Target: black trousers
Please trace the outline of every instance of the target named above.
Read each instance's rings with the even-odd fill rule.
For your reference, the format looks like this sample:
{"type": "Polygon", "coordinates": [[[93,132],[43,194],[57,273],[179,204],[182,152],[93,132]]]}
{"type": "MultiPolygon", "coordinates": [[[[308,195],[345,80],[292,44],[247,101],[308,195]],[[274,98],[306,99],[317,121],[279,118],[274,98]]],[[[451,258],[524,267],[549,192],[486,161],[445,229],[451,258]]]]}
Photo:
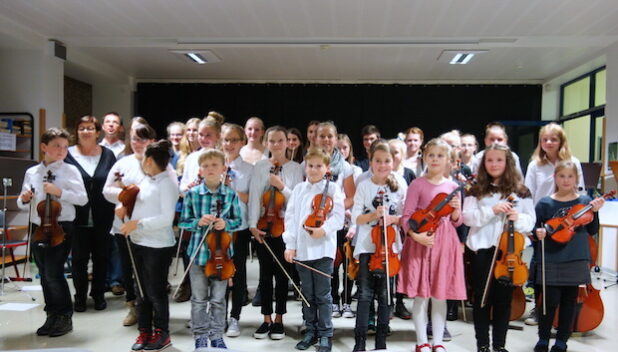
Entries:
{"type": "Polygon", "coordinates": [[[388,283],[385,273],[369,272],[369,261],[371,254],[367,253],[362,253],[359,258],[359,270],[357,280],[359,287],[359,294],[356,321],[356,331],[360,333],[366,334],[368,328],[370,305],[373,301],[374,297],[377,298],[378,305],[377,314],[377,321],[378,325],[388,325],[390,312],[389,301],[386,284],[388,283]]]}
{"type": "MultiPolygon", "coordinates": [[[[260,273],[259,286],[261,294],[261,313],[264,315],[271,315],[273,312],[272,302],[273,288],[273,276],[275,280],[275,314],[285,314],[287,311],[286,305],[287,297],[288,279],[280,267],[275,261],[270,253],[264,244],[257,244],[257,254],[260,266],[259,275],[260,273]]],[[[281,236],[274,238],[266,238],[265,240],[279,261],[289,273],[290,264],[284,260],[284,255],[285,245],[281,236]]]]}
{"type": "Polygon", "coordinates": [[[570,337],[575,313],[576,302],[578,294],[578,286],[546,286],[546,314],[543,316],[542,303],[537,307],[537,314],[539,322],[538,331],[539,339],[550,340],[550,333],[556,310],[560,306],[558,325],[556,339],[566,343],[570,337]]]}
{"type": "MultiPolygon", "coordinates": [[[[343,304],[351,304],[352,299],[351,294],[354,282],[348,278],[348,269],[344,258],[339,265],[334,267],[333,273],[331,281],[331,291],[332,303],[337,305],[341,302],[343,304]],[[340,273],[340,267],[343,267],[343,277],[345,281],[341,296],[339,292],[340,278],[339,271],[340,273]]],[[[345,236],[348,230],[341,230],[337,232],[337,250],[342,252],[341,253],[343,257],[344,255],[343,245],[345,241],[345,236]]]]}
{"type": "Polygon", "coordinates": [[[245,297],[247,288],[247,280],[246,261],[249,251],[249,242],[252,236],[250,231],[247,229],[236,233],[235,235],[233,259],[236,271],[233,278],[232,295],[232,306],[230,316],[238,320],[240,319],[240,315],[245,297]]]}
{"type": "Polygon", "coordinates": [[[494,347],[504,347],[509,323],[512,297],[514,288],[500,283],[491,274],[491,282],[486,305],[481,309],[481,304],[486,281],[488,276],[495,247],[488,249],[481,249],[471,255],[472,279],[472,283],[474,291],[473,315],[477,347],[485,346],[489,346],[489,327],[492,326],[492,341],[494,347]]]}
{"type": "MultiPolygon", "coordinates": [[[[115,234],[114,239],[117,243],[119,250],[122,267],[123,280],[125,291],[125,298],[127,302],[135,300],[137,298],[136,293],[136,284],[134,278],[133,268],[132,263],[130,257],[129,250],[127,246],[127,241],[124,235],[120,234],[115,234]]],[[[135,247],[131,243],[131,248],[135,247]]]]}
{"type": "Polygon", "coordinates": [[[103,296],[105,292],[105,284],[107,276],[108,264],[107,259],[109,254],[110,244],[113,236],[106,229],[99,227],[88,227],[74,226],[72,240],[72,268],[73,282],[75,289],[75,299],[85,301],[88,293],[88,262],[92,258],[93,266],[93,277],[90,292],[90,296],[95,297],[103,296]]]}
{"type": "Polygon", "coordinates": [[[138,321],[138,328],[151,331],[153,327],[169,332],[169,306],[167,290],[167,281],[171,257],[174,247],[154,248],[132,244],[137,269],[144,293],[144,297],[138,297],[137,303],[138,321]]]}
{"type": "MultiPolygon", "coordinates": [[[[54,247],[37,242],[33,242],[31,251],[39,271],[45,303],[45,311],[50,315],[66,315],[71,316],[73,312],[73,307],[69,287],[64,274],[64,266],[71,248],[71,233],[73,225],[72,222],[62,222],[60,223],[66,235],[65,240],[60,244],[54,247]]],[[[33,233],[36,231],[37,225],[32,224],[32,229],[33,233]]]]}

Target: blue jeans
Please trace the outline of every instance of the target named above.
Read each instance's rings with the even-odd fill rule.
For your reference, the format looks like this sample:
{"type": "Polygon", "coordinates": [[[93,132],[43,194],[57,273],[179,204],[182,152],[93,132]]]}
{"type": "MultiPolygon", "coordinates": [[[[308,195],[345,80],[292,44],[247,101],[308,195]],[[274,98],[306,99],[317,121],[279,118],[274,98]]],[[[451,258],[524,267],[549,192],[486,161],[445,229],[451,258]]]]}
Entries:
{"type": "Polygon", "coordinates": [[[386,275],[384,273],[372,272],[369,271],[369,265],[370,253],[362,253],[359,258],[359,270],[357,278],[359,289],[359,295],[356,320],[356,331],[366,334],[368,327],[370,304],[375,296],[378,302],[377,320],[378,325],[387,325],[389,321],[390,308],[386,285],[387,283],[386,275]]]}
{"type": "Polygon", "coordinates": [[[109,252],[107,274],[106,282],[109,287],[123,284],[123,277],[122,264],[121,260],[119,247],[117,241],[114,237],[114,235],[108,235],[111,236],[109,248],[109,252]]]}
{"type": "Polygon", "coordinates": [[[204,271],[204,267],[194,263],[190,269],[190,278],[192,291],[191,300],[191,314],[192,328],[194,336],[208,337],[212,340],[222,338],[224,332],[226,321],[225,300],[225,296],[227,289],[227,280],[222,281],[206,277],[204,271]]]}
{"type": "MultiPolygon", "coordinates": [[[[296,268],[299,274],[301,282],[301,291],[311,306],[309,308],[304,303],[302,307],[303,316],[306,321],[305,324],[307,328],[306,333],[321,337],[333,337],[332,312],[331,280],[326,277],[297,264],[296,268]]],[[[308,261],[303,261],[302,263],[328,274],[332,274],[333,268],[333,259],[326,257],[320,259],[308,261]]]]}

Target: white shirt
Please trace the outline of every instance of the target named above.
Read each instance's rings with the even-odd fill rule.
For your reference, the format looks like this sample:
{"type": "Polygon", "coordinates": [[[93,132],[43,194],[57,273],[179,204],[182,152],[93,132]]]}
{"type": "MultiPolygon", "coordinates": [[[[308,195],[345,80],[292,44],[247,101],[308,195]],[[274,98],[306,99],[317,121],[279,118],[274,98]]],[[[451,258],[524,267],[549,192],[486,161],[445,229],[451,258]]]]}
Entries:
{"type": "MultiPolygon", "coordinates": [[[[352,212],[352,222],[357,225],[357,231],[355,236],[356,242],[353,256],[358,259],[361,253],[375,253],[375,246],[372,241],[371,232],[374,225],[376,225],[377,221],[373,221],[366,224],[357,224],[357,218],[361,215],[373,212],[376,210],[374,201],[380,189],[384,191],[384,205],[388,210],[389,215],[401,215],[403,211],[405,195],[406,197],[407,185],[404,180],[404,186],[399,185],[397,192],[392,192],[387,185],[377,185],[369,178],[359,182],[356,190],[352,212]]],[[[402,248],[401,237],[399,234],[399,226],[394,224],[389,226],[394,227],[397,233],[396,240],[391,250],[398,254],[402,248]]]]}
{"type": "MultiPolygon", "coordinates": [[[[471,161],[471,170],[473,174],[477,174],[478,168],[484,154],[485,150],[483,150],[474,155],[471,161]]],[[[515,163],[516,167],[523,181],[523,174],[520,163],[520,159],[518,155],[513,151],[510,152],[512,153],[515,163]]]]}
{"type": "Polygon", "coordinates": [[[175,206],[179,196],[178,187],[174,179],[170,178],[168,172],[164,171],[153,177],[147,176],[138,185],[140,190],[137,197],[131,220],[139,220],[137,229],[129,234],[133,243],[143,246],[157,248],[172,247],[175,243],[175,239],[172,227],[175,214],[175,206]]]}
{"type": "Polygon", "coordinates": [[[189,184],[193,182],[197,179],[199,172],[199,157],[207,148],[202,148],[188,155],[185,161],[183,173],[182,177],[180,181],[180,192],[186,192],[189,184]]]}
{"type": "Polygon", "coordinates": [[[111,144],[104,138],[103,138],[99,144],[100,145],[105,147],[111,150],[114,154],[117,159],[119,159],[123,157],[124,156],[125,144],[123,141],[119,140],[111,144]]]}
{"type": "MultiPolygon", "coordinates": [[[[344,180],[352,175],[354,179],[354,170],[350,164],[346,161],[344,159],[343,164],[342,170],[340,173],[337,177],[337,179],[334,183],[342,190],[344,190],[344,180]]],[[[304,161],[300,164],[303,171],[303,177],[306,178],[305,169],[305,161],[304,161]]],[[[359,168],[361,172],[362,173],[362,169],[359,168]]]]}
{"type": "Polygon", "coordinates": [[[333,198],[333,207],[327,217],[322,227],[325,231],[325,235],[318,239],[313,238],[303,227],[307,218],[312,212],[312,203],[315,196],[323,192],[326,184],[326,180],[322,180],[312,185],[308,180],[295,186],[288,201],[285,216],[283,239],[286,244],[286,249],[296,249],[296,254],[295,258],[300,261],[316,260],[326,257],[335,259],[337,240],[337,231],[343,228],[344,218],[344,195],[340,188],[335,183],[329,183],[328,194],[333,198]]]}
{"type": "MultiPolygon", "coordinates": [[[[42,201],[46,200],[46,194],[43,189],[43,182],[49,170],[56,178],[51,182],[62,190],[60,198],[52,197],[60,202],[62,209],[57,221],[73,221],[76,213],[75,206],[83,206],[89,202],[81,174],[76,166],[65,163],[62,159],[46,166],[43,162],[28,169],[25,174],[21,193],[31,189],[31,185],[35,189],[34,196],[28,203],[23,203],[20,196],[17,200],[17,206],[23,210],[27,210],[31,204],[35,207],[42,201]]],[[[31,216],[31,222],[38,225],[41,225],[41,220],[36,211],[33,210],[31,216]]]]}
{"type": "Polygon", "coordinates": [[[73,157],[80,165],[88,175],[92,177],[100,160],[102,153],[93,156],[87,155],[82,155],[78,150],[76,145],[69,147],[68,151],[73,157]]]}
{"type": "MultiPolygon", "coordinates": [[[[244,161],[241,156],[239,156],[228,165],[232,169],[231,176],[231,187],[235,192],[249,193],[251,177],[253,168],[253,165],[244,161]]],[[[240,231],[248,228],[248,211],[247,204],[239,199],[239,201],[241,212],[241,225],[236,231],[240,231]]]]}
{"type": "MultiPolygon", "coordinates": [[[[249,228],[253,228],[257,227],[257,223],[264,211],[262,204],[262,196],[265,191],[269,189],[270,185],[269,179],[270,177],[270,170],[273,165],[269,160],[261,160],[256,163],[253,169],[253,173],[251,177],[248,210],[248,222],[249,228]]],[[[285,186],[282,192],[286,200],[290,198],[293,188],[299,183],[303,181],[303,171],[301,166],[292,160],[282,166],[282,170],[280,176],[285,186]]],[[[283,218],[285,213],[279,214],[283,218]]]]}
{"type": "MultiPolygon", "coordinates": [[[[525,184],[531,192],[534,204],[537,204],[540,199],[546,196],[549,196],[555,192],[555,188],[554,175],[555,165],[549,161],[544,165],[540,165],[535,161],[531,161],[528,166],[525,179],[525,184]]],[[[585,187],[582,170],[580,162],[576,157],[572,156],[571,161],[576,165],[579,181],[578,186],[582,189],[579,191],[584,191],[585,187]]],[[[578,192],[580,195],[585,193],[578,192]]]]}
{"type": "MultiPolygon", "coordinates": [[[[116,177],[115,174],[118,172],[122,174],[122,183],[126,186],[133,184],[138,185],[141,183],[146,176],[143,171],[141,165],[141,161],[136,158],[135,154],[131,154],[117,161],[112,167],[107,177],[103,192],[105,199],[112,203],[117,205],[117,208],[122,206],[118,198],[118,196],[122,190],[115,181],[116,177]]],[[[115,216],[111,234],[120,233],[120,227],[122,224],[122,220],[115,216]]],[[[166,173],[177,185],[175,170],[168,164],[166,171],[166,173]]]]}
{"type": "MultiPolygon", "coordinates": [[[[487,249],[493,246],[497,246],[500,235],[504,232],[506,223],[502,214],[496,215],[493,211],[492,207],[498,203],[506,201],[501,199],[501,193],[495,193],[479,200],[473,196],[465,197],[462,216],[464,224],[470,227],[469,233],[466,242],[467,247],[473,251],[481,249],[487,249]]],[[[525,234],[532,231],[536,221],[536,214],[532,199],[528,198],[522,199],[515,195],[516,203],[515,208],[518,213],[518,220],[514,222],[515,231],[519,232],[525,235],[525,246],[530,245],[530,240],[525,234]]]]}

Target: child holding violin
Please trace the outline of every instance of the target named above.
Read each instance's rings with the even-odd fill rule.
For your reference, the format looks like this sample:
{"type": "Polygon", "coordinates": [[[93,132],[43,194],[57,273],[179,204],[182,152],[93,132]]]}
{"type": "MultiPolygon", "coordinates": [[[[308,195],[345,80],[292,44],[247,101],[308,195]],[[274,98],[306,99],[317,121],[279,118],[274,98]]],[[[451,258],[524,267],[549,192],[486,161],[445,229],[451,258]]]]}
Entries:
{"type": "Polygon", "coordinates": [[[588,236],[592,236],[598,232],[599,226],[598,210],[604,205],[604,198],[600,197],[593,200],[588,195],[578,195],[579,172],[577,163],[569,160],[557,162],[554,172],[555,190],[552,195],[542,198],[536,206],[536,229],[534,233],[537,239],[545,242],[544,246],[537,244],[535,256],[537,257],[535,282],[538,288],[543,284],[543,277],[545,286],[542,293],[545,297],[546,311],[543,313],[542,302],[537,302],[537,313],[539,322],[538,329],[539,340],[534,348],[534,352],[547,352],[549,343],[551,329],[557,307],[559,306],[558,326],[555,343],[550,352],[562,352],[567,350],[567,343],[570,336],[574,318],[579,285],[591,283],[589,266],[591,258],[588,236]],[[554,230],[547,222],[553,218],[565,216],[571,207],[579,204],[590,205],[591,222],[577,226],[575,232],[570,239],[558,237],[559,233],[549,234],[547,229],[554,230]],[[542,258],[544,254],[545,271],[542,267],[542,258]]]}
{"type": "Polygon", "coordinates": [[[267,336],[274,340],[284,339],[285,335],[283,323],[283,315],[286,311],[288,277],[285,272],[281,269],[281,265],[287,265],[284,259],[284,252],[285,246],[282,237],[286,204],[295,186],[303,180],[303,168],[297,163],[286,158],[287,140],[287,130],[280,126],[273,126],[267,130],[265,135],[267,147],[271,155],[270,159],[258,161],[254,167],[250,185],[248,211],[248,223],[250,231],[258,243],[257,252],[260,267],[259,280],[259,288],[261,292],[261,312],[265,318],[253,335],[256,339],[261,339],[267,336]],[[273,276],[276,282],[275,291],[275,321],[272,320],[272,314],[273,276]]]}
{"type": "Polygon", "coordinates": [[[63,162],[67,155],[70,135],[66,130],[58,128],[49,128],[41,137],[40,149],[44,156],[43,161],[39,164],[29,168],[25,174],[21,193],[17,200],[18,207],[26,211],[31,206],[36,207],[37,214],[31,217],[33,238],[32,254],[39,271],[45,302],[46,322],[36,331],[37,335],[55,337],[64,335],[72,330],[72,321],[73,307],[68,284],[64,275],[64,266],[71,248],[70,236],[76,212],[75,206],[83,206],[89,201],[80,172],[76,166],[63,162]],[[44,230],[44,225],[52,225],[51,233],[44,230]],[[47,213],[58,217],[46,216],[47,213]]]}
{"type": "Polygon", "coordinates": [[[172,144],[165,139],[147,146],[142,161],[142,169],[146,176],[137,186],[139,187],[132,213],[124,205],[116,209],[116,216],[121,219],[130,219],[121,225],[120,232],[125,236],[130,236],[135,266],[143,294],[136,302],[139,334],[131,349],[135,351],[159,351],[171,345],[169,330],[169,305],[167,291],[167,278],[175,241],[172,226],[175,214],[175,204],[179,195],[177,183],[166,171],[170,158],[169,150],[172,144]]]}
{"type": "Polygon", "coordinates": [[[423,176],[415,179],[408,189],[402,219],[402,226],[407,236],[404,242],[402,254],[402,265],[398,282],[398,291],[414,299],[412,315],[417,337],[416,352],[445,352],[446,348],[442,345],[445,329],[448,299],[461,300],[466,299],[462,252],[455,228],[461,224],[461,201],[457,184],[444,175],[449,171],[451,147],[442,139],[432,139],[426,144],[423,154],[423,161],[427,168],[423,176]],[[410,225],[409,219],[414,213],[428,208],[434,199],[441,193],[454,195],[447,204],[454,209],[450,214],[440,218],[434,231],[416,232],[410,225]],[[429,343],[427,332],[428,306],[431,299],[431,321],[433,325],[433,347],[429,343]]]}
{"type": "Polygon", "coordinates": [[[397,255],[401,248],[401,240],[398,234],[400,217],[402,211],[406,187],[397,182],[392,172],[393,164],[392,156],[387,142],[379,141],[373,143],[369,151],[369,166],[373,172],[371,176],[359,182],[354,199],[351,218],[357,226],[356,236],[357,240],[354,250],[354,257],[359,260],[359,271],[357,275],[357,282],[360,290],[357,309],[354,351],[365,351],[366,339],[368,329],[370,305],[375,295],[378,301],[377,320],[377,328],[375,342],[375,349],[385,349],[390,311],[389,307],[390,299],[388,292],[392,292],[392,277],[397,271],[388,269],[389,278],[386,274],[386,268],[369,267],[374,258],[383,263],[384,258],[379,258],[380,254],[377,248],[384,248],[384,252],[389,254],[389,262],[396,266],[399,262],[390,258],[393,254],[397,255]],[[391,234],[389,243],[384,243],[382,233],[384,229],[391,234]],[[377,245],[374,240],[378,241],[377,245]]]}
{"type": "MultiPolygon", "coordinates": [[[[214,236],[214,241],[228,242],[231,238],[231,234],[241,226],[242,220],[238,194],[223,183],[227,168],[225,164],[225,156],[221,151],[213,149],[206,149],[199,157],[199,173],[203,178],[203,182],[192,188],[185,194],[183,208],[178,227],[190,230],[192,234],[187,252],[190,257],[196,256],[189,270],[190,279],[192,287],[191,310],[192,329],[195,340],[195,351],[200,352],[208,347],[208,339],[212,348],[226,348],[223,336],[226,322],[225,301],[228,280],[214,275],[210,277],[206,276],[205,268],[216,256],[209,248],[207,241],[202,241],[205,235],[207,240],[210,235],[230,237],[229,239],[218,239],[214,236]]],[[[232,245],[230,245],[223,255],[229,259],[232,255],[232,245]]]]}
{"type": "Polygon", "coordinates": [[[252,235],[248,229],[247,220],[247,205],[249,197],[249,188],[253,165],[244,161],[240,155],[240,149],[246,140],[246,135],[241,125],[225,123],[222,129],[222,149],[225,155],[227,168],[225,178],[225,185],[234,190],[238,196],[241,215],[241,225],[236,230],[234,234],[234,247],[233,259],[236,271],[233,278],[232,295],[232,302],[230,315],[226,336],[231,337],[235,337],[240,335],[239,322],[241,312],[247,293],[246,259],[249,252],[249,242],[252,235]]]}
{"type": "Polygon", "coordinates": [[[466,241],[467,247],[472,251],[471,258],[472,285],[474,293],[473,313],[474,325],[477,343],[477,352],[490,352],[489,327],[493,327],[492,338],[493,352],[507,352],[505,346],[514,285],[495,278],[494,271],[490,272],[493,267],[494,253],[502,236],[509,235],[505,230],[506,223],[512,220],[514,229],[523,238],[525,248],[531,240],[521,234],[532,230],[536,218],[530,193],[527,187],[523,185],[521,177],[515,164],[516,160],[508,147],[502,144],[491,144],[485,150],[477,171],[476,183],[471,189],[469,195],[465,198],[463,210],[463,221],[470,228],[466,241]],[[482,303],[486,287],[490,288],[486,295],[486,304],[482,303]],[[490,283],[486,285],[489,277],[490,283]],[[511,197],[513,201],[507,200],[511,197]]]}
{"type": "Polygon", "coordinates": [[[337,230],[344,226],[344,196],[339,186],[327,179],[327,172],[330,161],[330,155],[322,149],[310,148],[305,157],[305,172],[308,179],[295,187],[288,201],[285,216],[285,231],[282,236],[286,246],[285,258],[288,263],[295,263],[301,280],[301,290],[309,305],[303,304],[303,314],[306,330],[303,340],[297,343],[296,349],[305,350],[319,342],[318,352],[330,352],[332,347],[333,327],[331,317],[331,293],[330,276],[333,270],[337,241],[337,230]]]}

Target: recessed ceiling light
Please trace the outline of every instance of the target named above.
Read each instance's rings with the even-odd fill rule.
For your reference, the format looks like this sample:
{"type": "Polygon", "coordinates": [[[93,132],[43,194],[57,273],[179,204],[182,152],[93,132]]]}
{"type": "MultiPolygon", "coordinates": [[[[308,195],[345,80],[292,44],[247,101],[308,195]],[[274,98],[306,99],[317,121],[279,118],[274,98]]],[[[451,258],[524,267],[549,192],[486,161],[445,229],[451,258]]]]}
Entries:
{"type": "Polygon", "coordinates": [[[212,50],[196,49],[181,49],[183,50],[175,49],[169,49],[169,52],[176,54],[180,58],[182,58],[186,63],[188,59],[191,63],[196,63],[201,65],[206,64],[210,64],[220,62],[221,60],[212,50]]]}
{"type": "Polygon", "coordinates": [[[468,64],[476,55],[487,52],[489,50],[443,50],[439,57],[436,59],[439,61],[451,64],[468,64]]]}
{"type": "Polygon", "coordinates": [[[206,61],[201,55],[197,53],[190,52],[185,54],[187,57],[199,64],[203,64],[207,63],[207,59],[206,61]]]}

